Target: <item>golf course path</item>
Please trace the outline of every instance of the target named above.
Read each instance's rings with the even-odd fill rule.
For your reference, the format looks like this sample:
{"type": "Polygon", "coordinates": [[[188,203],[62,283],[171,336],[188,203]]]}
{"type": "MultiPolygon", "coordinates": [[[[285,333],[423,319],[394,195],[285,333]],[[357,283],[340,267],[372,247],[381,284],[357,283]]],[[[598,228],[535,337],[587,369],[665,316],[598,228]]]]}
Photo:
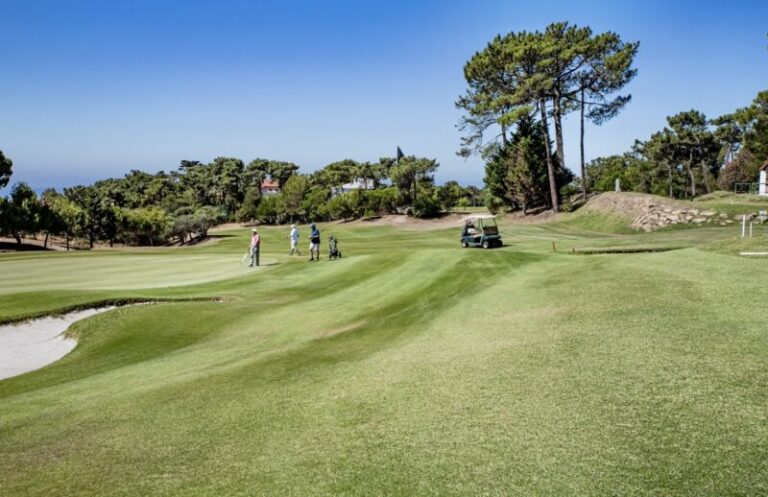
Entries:
{"type": "Polygon", "coordinates": [[[73,350],[77,343],[74,339],[68,338],[63,335],[70,325],[82,319],[114,309],[112,306],[73,312],[60,316],[53,316],[0,326],[0,380],[36,370],[48,365],[60,359],[73,350]]]}

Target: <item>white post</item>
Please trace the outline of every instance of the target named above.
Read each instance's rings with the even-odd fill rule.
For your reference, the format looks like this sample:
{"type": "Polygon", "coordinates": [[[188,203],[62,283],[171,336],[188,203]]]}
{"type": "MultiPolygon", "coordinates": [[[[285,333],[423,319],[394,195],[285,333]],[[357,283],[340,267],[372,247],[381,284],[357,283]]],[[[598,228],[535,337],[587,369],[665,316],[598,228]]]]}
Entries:
{"type": "Polygon", "coordinates": [[[621,192],[620,180],[621,179],[617,178],[615,180],[615,192],[621,192]]]}
{"type": "Polygon", "coordinates": [[[759,195],[764,196],[768,195],[767,186],[768,181],[767,174],[768,176],[768,171],[762,169],[759,176],[759,190],[758,188],[759,195]]]}
{"type": "Polygon", "coordinates": [[[746,215],[742,215],[742,225],[741,236],[742,240],[745,236],[746,226],[746,215]]]}
{"type": "Polygon", "coordinates": [[[749,237],[752,238],[753,234],[753,223],[754,222],[750,221],[749,230],[749,237]]]}

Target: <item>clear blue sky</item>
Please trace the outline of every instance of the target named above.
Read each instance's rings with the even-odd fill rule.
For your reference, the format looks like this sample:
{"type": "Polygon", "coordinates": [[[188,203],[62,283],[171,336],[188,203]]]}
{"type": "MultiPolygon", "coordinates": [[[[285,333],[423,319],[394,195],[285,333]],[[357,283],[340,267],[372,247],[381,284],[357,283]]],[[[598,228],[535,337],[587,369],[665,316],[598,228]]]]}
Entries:
{"type": "MultiPolygon", "coordinates": [[[[634,100],[621,116],[599,128],[587,129],[587,158],[626,151],[635,140],[663,127],[667,115],[695,107],[712,117],[748,104],[759,90],[768,89],[768,1],[547,1],[296,1],[71,1],[0,0],[0,149],[14,160],[14,181],[25,180],[35,188],[66,186],[124,174],[132,168],[150,171],[175,169],[181,159],[208,161],[221,154],[249,160],[262,157],[298,162],[306,172],[343,158],[376,161],[380,156],[393,155],[398,144],[406,153],[437,158],[441,164],[438,181],[456,179],[465,184],[482,184],[483,164],[478,158],[465,160],[456,156],[460,135],[455,126],[459,117],[453,101],[465,90],[461,66],[496,34],[522,29],[535,30],[560,19],[618,33],[627,41],[639,39],[638,76],[628,89],[634,100]]],[[[566,127],[566,162],[572,169],[578,165],[578,128],[574,118],[566,127]]]]}

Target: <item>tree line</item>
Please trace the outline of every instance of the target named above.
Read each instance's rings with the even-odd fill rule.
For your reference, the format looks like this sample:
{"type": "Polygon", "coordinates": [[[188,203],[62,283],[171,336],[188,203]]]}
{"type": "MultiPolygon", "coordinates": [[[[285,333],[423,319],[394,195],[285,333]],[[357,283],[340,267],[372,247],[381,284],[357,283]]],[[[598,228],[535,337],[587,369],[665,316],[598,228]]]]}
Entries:
{"type": "MultiPolygon", "coordinates": [[[[98,242],[138,245],[156,245],[175,241],[182,244],[205,238],[210,227],[228,221],[272,223],[321,221],[370,217],[399,212],[419,217],[436,216],[442,209],[479,204],[482,192],[473,186],[465,188],[452,180],[442,186],[435,186],[434,175],[440,164],[434,159],[404,156],[396,158],[382,158],[376,163],[345,160],[332,163],[313,173],[301,173],[299,166],[291,162],[256,159],[247,164],[239,158],[219,157],[208,163],[182,160],[177,170],[152,174],[134,169],[123,177],[97,181],[91,185],[79,185],[62,190],[47,189],[39,197],[26,183],[16,183],[7,197],[0,197],[0,235],[12,236],[20,246],[25,236],[43,234],[46,247],[50,236],[62,236],[68,249],[72,239],[85,240],[90,248],[98,242]],[[264,179],[276,183],[281,191],[275,195],[262,195],[261,187],[264,179]],[[353,182],[362,187],[345,191],[343,186],[353,182]]],[[[12,173],[12,162],[0,152],[0,188],[7,186],[12,173]]]]}
{"type": "Polygon", "coordinates": [[[592,189],[604,191],[612,190],[617,178],[622,189],[679,198],[692,198],[715,190],[734,191],[739,182],[748,186],[756,182],[760,168],[768,159],[768,91],[761,91],[749,105],[711,120],[702,112],[695,110],[686,111],[667,117],[667,126],[644,140],[637,140],[631,150],[623,154],[598,158],[590,162],[587,168],[587,182],[592,189]]]}

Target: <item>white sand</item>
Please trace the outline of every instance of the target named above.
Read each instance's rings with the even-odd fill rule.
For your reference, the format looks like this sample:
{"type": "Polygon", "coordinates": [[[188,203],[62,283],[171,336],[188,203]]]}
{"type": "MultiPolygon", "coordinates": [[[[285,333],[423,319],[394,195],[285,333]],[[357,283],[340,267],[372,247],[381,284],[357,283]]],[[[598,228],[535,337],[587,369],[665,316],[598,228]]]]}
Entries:
{"type": "Polygon", "coordinates": [[[74,349],[77,342],[73,339],[64,337],[63,334],[72,323],[112,309],[115,307],[103,307],[69,313],[61,316],[40,318],[24,322],[5,325],[0,325],[0,380],[36,370],[48,365],[60,359],[74,349]]]}

